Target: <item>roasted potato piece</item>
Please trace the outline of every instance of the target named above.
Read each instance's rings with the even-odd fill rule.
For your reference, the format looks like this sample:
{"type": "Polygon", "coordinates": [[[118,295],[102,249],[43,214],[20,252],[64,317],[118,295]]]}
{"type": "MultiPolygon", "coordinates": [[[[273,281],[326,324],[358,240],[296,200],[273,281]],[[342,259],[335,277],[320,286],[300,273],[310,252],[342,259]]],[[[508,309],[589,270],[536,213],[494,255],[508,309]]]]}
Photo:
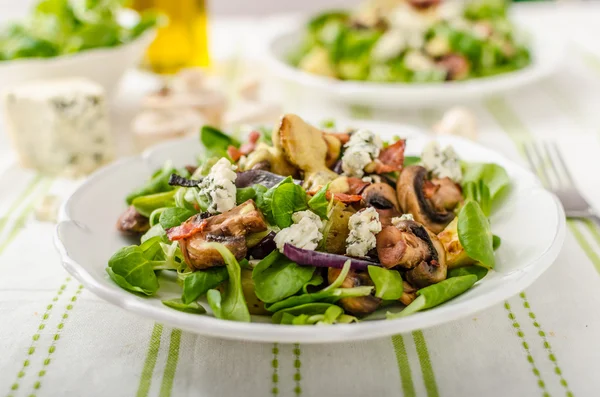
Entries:
{"type": "Polygon", "coordinates": [[[346,250],[346,240],[349,234],[349,230],[348,225],[350,216],[355,212],[352,208],[346,206],[340,202],[336,202],[329,214],[329,219],[326,223],[323,231],[325,248],[326,252],[338,254],[345,254],[346,250]]]}
{"type": "Polygon", "coordinates": [[[438,234],[438,238],[444,247],[446,254],[446,261],[448,269],[472,265],[476,262],[468,256],[460,242],[458,236],[457,226],[458,218],[455,218],[443,231],[438,234]]]}
{"type": "Polygon", "coordinates": [[[285,159],[281,150],[274,147],[271,147],[264,143],[258,143],[254,151],[251,152],[244,160],[240,160],[240,169],[245,170],[256,169],[257,166],[263,169],[267,168],[271,172],[281,175],[290,175],[295,176],[299,171],[285,159]]]}
{"type": "Polygon", "coordinates": [[[325,141],[327,146],[326,161],[326,167],[333,167],[335,163],[336,163],[340,156],[341,150],[341,141],[334,136],[327,134],[323,134],[323,138],[325,141]]]}

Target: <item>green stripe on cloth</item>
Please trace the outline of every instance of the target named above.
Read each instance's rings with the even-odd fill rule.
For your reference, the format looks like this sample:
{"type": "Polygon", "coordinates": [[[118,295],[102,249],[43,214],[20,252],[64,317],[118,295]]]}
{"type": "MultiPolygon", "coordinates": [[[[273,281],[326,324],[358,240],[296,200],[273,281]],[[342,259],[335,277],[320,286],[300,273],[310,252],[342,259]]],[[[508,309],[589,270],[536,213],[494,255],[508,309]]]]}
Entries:
{"type": "Polygon", "coordinates": [[[0,234],[3,231],[10,216],[29,196],[32,192],[42,180],[42,176],[36,175],[26,187],[20,195],[16,198],[2,218],[0,218],[0,234]]]}
{"type": "Polygon", "coordinates": [[[600,246],[600,233],[599,226],[589,219],[584,219],[582,221],[598,245],[600,246]]]}
{"type": "Polygon", "coordinates": [[[530,363],[533,373],[537,379],[537,384],[543,393],[543,397],[549,397],[550,395],[547,390],[545,382],[542,378],[541,373],[537,367],[534,359],[529,348],[529,345],[525,338],[525,335],[512,310],[509,303],[505,301],[504,306],[508,313],[508,318],[510,319],[518,337],[520,338],[522,346],[525,352],[527,357],[527,361],[530,363]]]}
{"type": "Polygon", "coordinates": [[[166,366],[163,373],[163,377],[159,395],[159,397],[170,397],[172,393],[173,384],[178,362],[182,330],[177,329],[173,329],[171,333],[169,349],[166,366]]]}
{"type": "Polygon", "coordinates": [[[11,386],[11,393],[9,393],[7,397],[13,397],[12,391],[18,390],[20,386],[20,380],[26,376],[28,368],[30,368],[31,361],[37,349],[37,345],[41,334],[45,329],[47,320],[49,319],[54,308],[57,302],[71,280],[71,278],[67,277],[57,291],[50,304],[48,304],[35,333],[32,337],[32,341],[26,353],[26,357],[21,368],[17,374],[15,380],[11,386]]]}
{"type": "Polygon", "coordinates": [[[428,397],[439,397],[439,393],[432,365],[424,335],[422,331],[415,331],[412,333],[421,367],[423,379],[428,397]]]}
{"type": "Polygon", "coordinates": [[[52,361],[52,357],[56,349],[57,342],[59,341],[65,325],[70,313],[74,307],[83,288],[83,285],[79,285],[76,291],[70,299],[66,306],[55,332],[50,346],[48,349],[47,357],[42,361],[42,369],[38,373],[33,385],[33,390],[29,397],[35,397],[42,385],[42,380],[46,373],[52,361]]]}
{"type": "Polygon", "coordinates": [[[559,377],[560,385],[565,389],[566,397],[573,397],[573,394],[569,388],[567,382],[562,375],[562,371],[559,366],[555,355],[551,346],[546,337],[546,334],[537,320],[535,315],[527,299],[525,292],[521,292],[519,295],[523,302],[523,307],[528,311],[528,315],[532,322],[533,326],[537,329],[538,335],[542,338],[544,347],[548,355],[549,360],[551,361],[554,367],[554,372],[559,377]]]}
{"type": "Polygon", "coordinates": [[[279,349],[278,343],[274,343],[272,348],[273,358],[271,363],[272,365],[272,375],[271,379],[272,385],[271,394],[276,397],[279,393],[278,383],[279,379],[278,369],[279,367],[279,363],[278,359],[279,349]]]}
{"type": "Polygon", "coordinates": [[[163,325],[159,323],[155,323],[151,336],[146,357],[140,378],[140,382],[137,390],[136,397],[147,397],[151,386],[152,377],[157,360],[160,344],[161,336],[163,329],[163,325]]]}
{"type": "Polygon", "coordinates": [[[403,394],[403,397],[415,397],[416,395],[411,373],[410,366],[404,342],[403,336],[399,334],[391,337],[394,348],[395,353],[400,376],[403,394]]]}
{"type": "Polygon", "coordinates": [[[295,382],[294,392],[296,396],[300,396],[302,394],[301,381],[302,380],[301,373],[301,351],[300,344],[295,344],[293,352],[294,354],[294,366],[295,370],[294,377],[294,384],[295,382]]]}
{"type": "Polygon", "coordinates": [[[593,264],[597,271],[600,273],[600,257],[594,249],[587,240],[581,231],[578,225],[582,222],[577,220],[568,220],[567,224],[580,246],[593,264]]]}
{"type": "Polygon", "coordinates": [[[47,194],[50,189],[54,179],[45,179],[41,185],[42,187],[33,194],[28,204],[22,209],[17,218],[11,229],[8,231],[8,235],[0,245],[0,256],[4,251],[16,237],[21,230],[25,226],[25,222],[40,198],[47,194]]]}

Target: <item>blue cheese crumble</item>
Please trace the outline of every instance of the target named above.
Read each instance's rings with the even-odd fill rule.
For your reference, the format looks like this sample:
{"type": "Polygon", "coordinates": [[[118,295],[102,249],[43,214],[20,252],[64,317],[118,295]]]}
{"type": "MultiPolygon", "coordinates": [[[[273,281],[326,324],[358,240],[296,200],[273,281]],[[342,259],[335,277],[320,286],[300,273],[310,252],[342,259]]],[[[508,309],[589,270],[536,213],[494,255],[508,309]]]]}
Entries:
{"type": "Polygon", "coordinates": [[[405,221],[414,221],[414,218],[412,214],[408,213],[402,215],[399,217],[394,217],[391,219],[391,223],[394,227],[398,227],[399,223],[405,221]]]}
{"type": "Polygon", "coordinates": [[[203,180],[199,186],[200,190],[200,195],[209,204],[207,211],[212,214],[221,213],[228,211],[236,206],[236,189],[235,182],[237,175],[235,171],[236,167],[231,164],[226,158],[222,158],[214,164],[209,173],[203,180]]]}
{"type": "Polygon", "coordinates": [[[421,157],[421,164],[437,178],[443,178],[447,177],[456,182],[460,182],[462,179],[462,172],[458,156],[452,147],[448,146],[442,150],[437,142],[433,141],[428,144],[424,147],[421,157]]]}
{"type": "Polygon", "coordinates": [[[318,244],[322,239],[323,235],[321,231],[323,224],[319,216],[311,211],[307,210],[297,212],[292,215],[292,221],[295,223],[288,227],[283,229],[275,236],[274,240],[279,251],[283,253],[284,246],[286,243],[302,249],[313,250],[317,248],[318,244]]]}
{"type": "Polygon", "coordinates": [[[350,139],[345,145],[346,149],[342,158],[342,169],[345,176],[363,177],[364,173],[364,168],[378,157],[383,144],[380,138],[371,131],[363,129],[359,129],[351,135],[350,139]]]}
{"type": "Polygon", "coordinates": [[[382,230],[382,226],[379,220],[379,215],[375,209],[371,207],[369,207],[364,210],[352,215],[349,220],[349,226],[350,232],[346,242],[347,245],[346,250],[347,255],[355,257],[365,257],[370,250],[376,247],[376,239],[375,235],[382,230]]]}

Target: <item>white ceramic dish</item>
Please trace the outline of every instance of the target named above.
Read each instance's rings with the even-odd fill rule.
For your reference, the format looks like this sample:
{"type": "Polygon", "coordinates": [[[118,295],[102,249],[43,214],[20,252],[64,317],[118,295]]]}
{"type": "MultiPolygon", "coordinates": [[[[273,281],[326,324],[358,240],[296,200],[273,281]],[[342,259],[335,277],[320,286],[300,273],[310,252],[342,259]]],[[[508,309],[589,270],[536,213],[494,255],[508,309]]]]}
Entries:
{"type": "Polygon", "coordinates": [[[65,55],[51,58],[28,58],[9,61],[0,61],[0,86],[3,90],[12,86],[31,81],[50,79],[78,77],[84,77],[96,82],[102,86],[109,95],[114,94],[121,78],[128,69],[133,67],[139,63],[146,49],[153,40],[156,34],[156,30],[149,30],[133,41],[116,47],[102,48],[93,49],[69,55],[65,55]]]}
{"type": "MultiPolygon", "coordinates": [[[[299,327],[269,324],[266,317],[253,317],[254,324],[220,320],[211,316],[187,314],[162,306],[161,299],[176,298],[181,292],[175,282],[162,279],[159,294],[153,297],[141,297],[123,290],[110,280],[105,270],[109,258],[118,248],[132,243],[115,230],[116,219],[125,208],[124,197],[133,187],[138,185],[166,160],[172,159],[177,167],[191,163],[202,149],[197,139],[187,139],[163,144],[139,157],[125,159],[96,172],[64,203],[55,236],[56,245],[61,254],[64,267],[88,289],[100,297],[127,310],[188,331],[222,338],[270,342],[327,343],[376,338],[433,326],[473,314],[518,293],[528,286],[550,266],[558,254],[565,236],[565,218],[563,210],[557,199],[543,188],[534,175],[494,152],[479,145],[459,138],[451,137],[439,140],[442,145],[451,144],[464,160],[493,162],[504,166],[512,180],[512,188],[505,202],[492,216],[492,230],[504,240],[497,253],[497,268],[465,294],[434,309],[396,320],[366,321],[356,324],[321,327],[299,327]]],[[[414,129],[402,125],[368,122],[353,122],[346,125],[369,128],[388,138],[396,134],[408,137],[407,154],[418,154],[428,139],[414,129]]]]}
{"type": "Polygon", "coordinates": [[[301,71],[288,63],[287,58],[291,50],[298,48],[304,36],[304,25],[296,25],[284,33],[278,33],[269,39],[266,50],[266,59],[269,69],[281,80],[295,84],[301,89],[310,90],[314,97],[322,97],[351,104],[374,106],[386,108],[415,107],[453,104],[507,91],[532,83],[552,74],[559,65],[564,55],[565,41],[563,37],[550,30],[536,29],[530,33],[530,42],[533,59],[532,64],[521,70],[495,76],[455,82],[415,84],[403,83],[385,83],[354,81],[342,81],[301,71]]]}

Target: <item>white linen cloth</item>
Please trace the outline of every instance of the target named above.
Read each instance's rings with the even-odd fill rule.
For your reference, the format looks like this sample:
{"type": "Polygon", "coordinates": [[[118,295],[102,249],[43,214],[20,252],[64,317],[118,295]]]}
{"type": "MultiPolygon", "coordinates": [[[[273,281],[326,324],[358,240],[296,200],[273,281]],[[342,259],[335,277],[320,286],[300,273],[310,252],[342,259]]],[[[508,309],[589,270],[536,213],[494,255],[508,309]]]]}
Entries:
{"type": "MultiPolygon", "coordinates": [[[[571,220],[564,247],[556,263],[523,293],[471,317],[426,330],[372,341],[329,345],[288,345],[235,342],[204,337],[170,328],[126,312],[95,297],[64,271],[52,243],[53,224],[36,221],[32,215],[35,202],[49,191],[64,198],[75,186],[74,182],[37,176],[14,165],[5,143],[1,143],[0,174],[0,396],[138,397],[155,396],[403,396],[407,397],[518,396],[599,396],[600,388],[600,227],[571,220]]],[[[506,95],[471,104],[479,120],[480,142],[525,165],[516,143],[531,138],[557,141],[582,192],[600,211],[600,185],[597,174],[600,164],[600,45],[590,39],[599,36],[600,7],[580,6],[553,10],[546,6],[518,8],[518,16],[535,23],[553,23],[573,40],[565,65],[552,79],[506,95]]],[[[353,115],[430,126],[443,109],[389,112],[320,103],[318,98],[301,98],[295,92],[285,104],[287,110],[309,117],[339,118],[353,115]]],[[[256,21],[223,21],[215,31],[246,32],[257,27],[256,21]]],[[[243,43],[244,52],[252,51],[252,43],[243,43]]],[[[228,40],[217,41],[221,52],[228,40]]],[[[269,28],[285,20],[273,19],[269,28]]],[[[244,40],[258,40],[249,33],[244,40]]]]}

